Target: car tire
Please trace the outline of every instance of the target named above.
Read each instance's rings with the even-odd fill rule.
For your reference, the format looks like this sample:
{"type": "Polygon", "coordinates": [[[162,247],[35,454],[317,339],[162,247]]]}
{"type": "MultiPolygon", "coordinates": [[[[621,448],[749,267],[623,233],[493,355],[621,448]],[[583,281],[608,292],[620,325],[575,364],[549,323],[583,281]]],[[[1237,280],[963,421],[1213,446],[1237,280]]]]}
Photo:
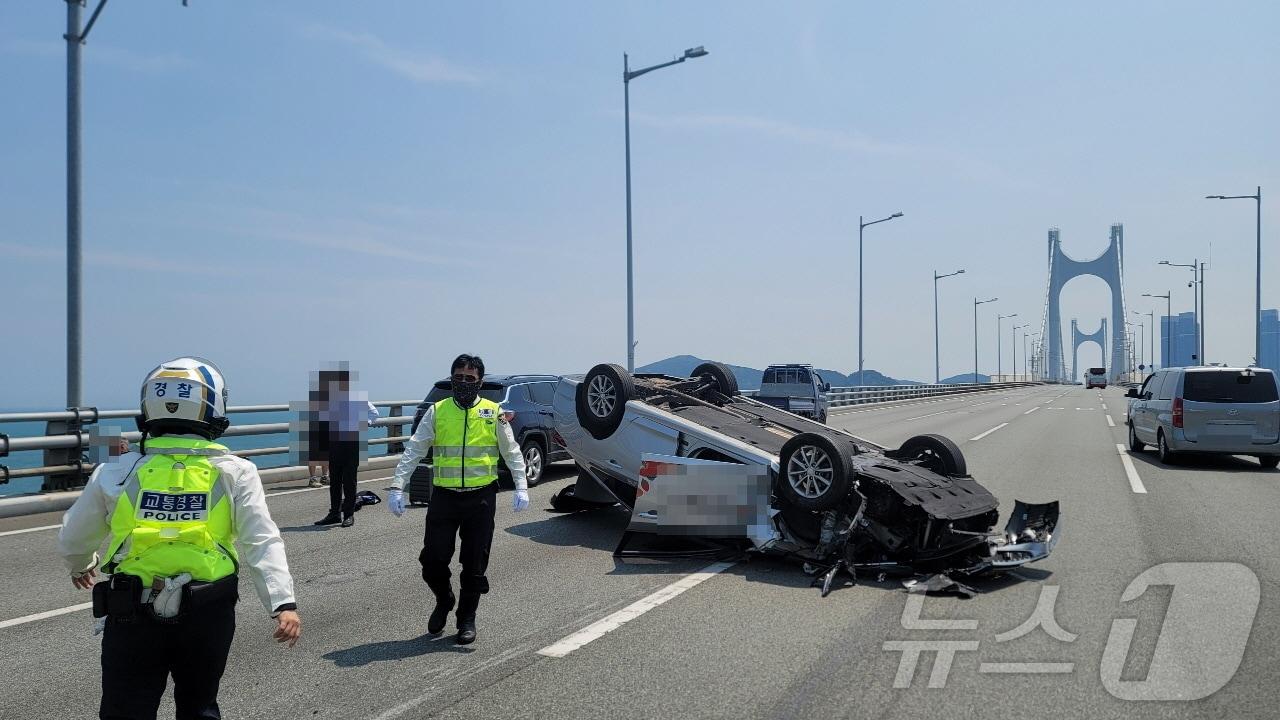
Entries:
{"type": "Polygon", "coordinates": [[[1275,469],[1280,463],[1280,455],[1260,455],[1258,458],[1261,467],[1267,469],[1275,469]]]}
{"type": "Polygon", "coordinates": [[[1176,457],[1176,453],[1169,449],[1164,433],[1161,429],[1157,434],[1157,454],[1161,463],[1168,465],[1172,465],[1176,457]]]}
{"type": "Polygon", "coordinates": [[[791,438],[783,445],[780,455],[780,495],[791,505],[802,510],[823,511],[835,507],[846,498],[851,483],[851,473],[847,459],[830,439],[815,433],[801,433],[791,438]]]}
{"type": "Polygon", "coordinates": [[[827,412],[824,411],[818,420],[822,424],[827,424],[828,416],[827,412]]]}
{"type": "Polygon", "coordinates": [[[536,486],[542,479],[546,463],[546,453],[538,439],[530,438],[525,440],[521,449],[526,465],[526,479],[528,487],[536,486]]]}
{"type": "Polygon", "coordinates": [[[600,364],[592,368],[578,386],[575,401],[576,414],[579,423],[594,439],[603,440],[611,436],[621,424],[626,408],[626,403],[635,396],[634,386],[630,375],[624,368],[615,364],[600,364]]]}
{"type": "Polygon", "coordinates": [[[1145,450],[1146,444],[1142,442],[1137,438],[1136,431],[1131,421],[1128,425],[1128,440],[1129,450],[1132,452],[1141,452],[1145,450]]]}
{"type": "Polygon", "coordinates": [[[690,377],[699,377],[710,380],[721,394],[728,396],[737,396],[740,392],[736,376],[728,366],[718,362],[706,362],[697,366],[690,377]]]}
{"type": "Polygon", "coordinates": [[[963,477],[968,475],[966,461],[961,450],[955,443],[945,436],[933,434],[925,434],[912,437],[902,443],[895,456],[899,460],[919,462],[922,466],[938,474],[955,477],[963,477]]]}

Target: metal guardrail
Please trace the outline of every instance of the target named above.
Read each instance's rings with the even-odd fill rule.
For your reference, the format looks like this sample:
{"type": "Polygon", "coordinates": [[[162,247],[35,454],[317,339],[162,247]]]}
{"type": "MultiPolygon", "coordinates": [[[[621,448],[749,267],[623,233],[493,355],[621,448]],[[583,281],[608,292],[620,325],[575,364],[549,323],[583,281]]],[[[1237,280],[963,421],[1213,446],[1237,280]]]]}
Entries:
{"type": "MultiPolygon", "coordinates": [[[[71,489],[82,484],[106,451],[106,445],[120,438],[134,443],[141,440],[141,432],[133,431],[106,434],[84,429],[107,419],[132,419],[138,414],[135,410],[100,410],[92,407],[44,412],[0,413],[0,423],[46,422],[45,436],[12,437],[0,432],[0,459],[16,452],[44,451],[44,463],[38,467],[10,468],[0,463],[0,486],[13,478],[44,476],[43,492],[71,489]],[[90,459],[91,453],[100,457],[90,459]]],[[[369,439],[369,446],[387,446],[384,457],[400,454],[402,443],[410,438],[401,431],[413,423],[413,415],[402,415],[406,406],[414,409],[420,400],[374,401],[375,406],[390,409],[391,415],[371,423],[370,427],[388,427],[388,437],[369,439]]],[[[223,437],[265,436],[291,433],[289,421],[231,426],[223,437]]],[[[286,404],[231,406],[226,409],[228,414],[288,412],[291,408],[286,404]]],[[[231,454],[248,457],[288,453],[294,448],[286,445],[232,450],[231,454]]],[[[275,471],[302,469],[303,465],[271,469],[275,471]]]]}
{"type": "MultiPolygon", "coordinates": [[[[137,413],[132,410],[102,410],[91,407],[59,411],[11,413],[0,413],[0,423],[46,422],[45,436],[13,437],[0,433],[0,459],[14,452],[44,451],[45,457],[41,466],[11,469],[0,463],[0,484],[8,483],[8,479],[41,476],[46,478],[41,491],[48,492],[71,489],[82,484],[97,463],[86,454],[106,455],[106,444],[120,438],[133,442],[141,440],[141,433],[136,431],[108,435],[84,429],[105,420],[134,418],[137,413]]],[[[865,386],[833,387],[828,393],[831,408],[1014,388],[1040,384],[1036,382],[1004,382],[998,383],[865,386]]],[[[375,401],[374,406],[390,409],[391,415],[372,423],[370,427],[388,427],[388,437],[369,439],[369,446],[386,446],[386,453],[377,457],[385,458],[402,452],[401,443],[409,439],[401,430],[413,423],[413,416],[401,414],[405,407],[416,407],[419,400],[375,401]]],[[[290,422],[231,425],[223,437],[266,436],[291,433],[290,422]]],[[[233,450],[232,454],[245,458],[288,453],[294,448],[285,445],[233,450]]],[[[237,414],[290,411],[288,404],[228,406],[228,414],[237,414]]],[[[285,466],[271,471],[299,470],[305,466],[285,466]]],[[[745,395],[755,395],[756,391],[747,391],[745,395]]]]}

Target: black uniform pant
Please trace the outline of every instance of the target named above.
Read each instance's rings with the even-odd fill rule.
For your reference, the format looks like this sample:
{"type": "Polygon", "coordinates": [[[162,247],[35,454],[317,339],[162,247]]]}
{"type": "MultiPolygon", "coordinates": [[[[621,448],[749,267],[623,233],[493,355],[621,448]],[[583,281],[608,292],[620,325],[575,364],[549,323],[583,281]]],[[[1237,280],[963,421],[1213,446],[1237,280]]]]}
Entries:
{"type": "Polygon", "coordinates": [[[329,445],[330,512],[350,516],[355,512],[356,485],[360,445],[359,441],[331,441],[329,445]]]}
{"type": "Polygon", "coordinates": [[[99,716],[102,720],[154,720],[169,676],[173,677],[177,720],[221,718],[217,695],[235,630],[235,597],[184,613],[176,623],[161,623],[142,613],[128,623],[108,619],[102,642],[102,694],[99,716]]]}
{"type": "Polygon", "coordinates": [[[420,554],[423,579],[438,598],[452,594],[450,565],[454,553],[456,537],[461,536],[460,562],[462,566],[458,615],[459,619],[473,617],[481,595],[488,592],[489,584],[486,575],[494,527],[497,482],[482,488],[465,491],[434,487],[426,519],[423,548],[420,554]]]}

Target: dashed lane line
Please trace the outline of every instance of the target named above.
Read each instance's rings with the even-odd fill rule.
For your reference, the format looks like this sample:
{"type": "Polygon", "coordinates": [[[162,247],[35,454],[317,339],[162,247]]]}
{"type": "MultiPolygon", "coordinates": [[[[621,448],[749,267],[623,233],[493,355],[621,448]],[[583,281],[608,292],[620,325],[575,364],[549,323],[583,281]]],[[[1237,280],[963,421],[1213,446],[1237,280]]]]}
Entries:
{"type": "Polygon", "coordinates": [[[1108,414],[1106,414],[1105,417],[1109,427],[1117,427],[1112,417],[1108,414]]]}
{"type": "Polygon", "coordinates": [[[970,439],[970,441],[978,441],[995,432],[1007,426],[1010,423],[1006,422],[998,425],[970,439]]]}
{"type": "Polygon", "coordinates": [[[0,621],[0,629],[2,629],[48,618],[54,617],[91,608],[93,604],[92,601],[54,610],[46,611],[8,620],[0,621]]]}
{"type": "Polygon", "coordinates": [[[1130,485],[1133,492],[1137,494],[1146,494],[1147,491],[1140,478],[1137,472],[1130,456],[1123,444],[1115,444],[1118,451],[1130,485]]]}
{"type": "Polygon", "coordinates": [[[574,633],[551,645],[538,650],[537,654],[549,657],[562,658],[585,645],[620,627],[624,624],[659,606],[732,566],[733,562],[718,562],[689,575],[614,613],[574,633]]]}
{"type": "Polygon", "coordinates": [[[59,528],[61,525],[47,525],[45,526],[41,526],[0,532],[0,537],[34,532],[59,528]]]}
{"type": "Polygon", "coordinates": [[[1041,406],[1035,406],[1028,410],[1023,413],[1024,415],[1028,415],[1040,409],[1041,406]]]}

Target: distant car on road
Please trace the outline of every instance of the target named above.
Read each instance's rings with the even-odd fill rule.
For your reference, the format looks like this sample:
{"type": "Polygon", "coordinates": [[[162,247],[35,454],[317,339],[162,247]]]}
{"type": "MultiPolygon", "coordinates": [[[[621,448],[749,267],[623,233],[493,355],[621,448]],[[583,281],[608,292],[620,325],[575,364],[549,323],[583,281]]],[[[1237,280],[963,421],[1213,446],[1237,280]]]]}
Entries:
{"type": "Polygon", "coordinates": [[[763,374],[760,388],[754,399],[772,406],[826,424],[829,406],[828,393],[831,387],[809,364],[775,364],[767,367],[763,374]]]}
{"type": "Polygon", "coordinates": [[[1140,388],[1128,390],[1128,424],[1129,448],[1135,452],[1154,444],[1162,462],[1169,463],[1182,452],[1255,455],[1263,468],[1275,468],[1280,462],[1280,397],[1274,372],[1264,368],[1191,367],[1161,370],[1148,377],[1140,388]]]}
{"type": "Polygon", "coordinates": [[[1106,388],[1107,384],[1106,373],[1105,368],[1097,367],[1089,368],[1085,376],[1085,380],[1084,384],[1086,389],[1093,388],[1106,388]]]}
{"type": "MultiPolygon", "coordinates": [[[[535,486],[541,479],[548,463],[569,459],[569,455],[554,433],[552,407],[558,376],[550,375],[493,375],[485,377],[480,393],[482,398],[498,403],[504,411],[512,413],[510,421],[515,438],[520,444],[527,468],[527,481],[529,486],[535,486]]],[[[410,483],[410,502],[428,502],[430,493],[432,456],[430,451],[422,460],[410,483]]],[[[437,382],[416,410],[412,428],[416,429],[427,408],[453,393],[448,379],[437,382]]],[[[500,475],[509,479],[510,472],[503,461],[499,468],[500,475]]]]}

